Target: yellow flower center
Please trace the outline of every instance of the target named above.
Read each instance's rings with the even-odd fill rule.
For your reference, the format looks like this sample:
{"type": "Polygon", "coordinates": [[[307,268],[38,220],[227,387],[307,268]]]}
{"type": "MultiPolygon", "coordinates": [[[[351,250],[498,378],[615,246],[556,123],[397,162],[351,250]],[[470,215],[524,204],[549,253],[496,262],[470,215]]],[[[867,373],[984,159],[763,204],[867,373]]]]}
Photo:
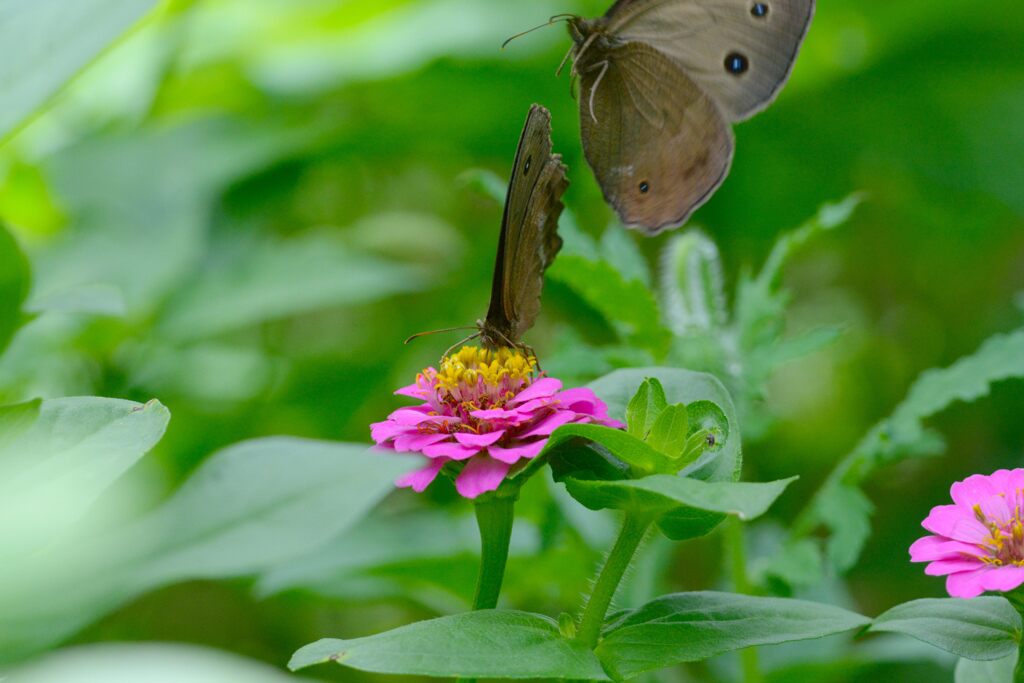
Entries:
{"type": "Polygon", "coordinates": [[[476,387],[482,378],[484,384],[493,387],[501,386],[506,379],[516,383],[523,380],[529,383],[536,368],[536,357],[526,355],[516,349],[502,348],[495,350],[473,346],[465,346],[442,360],[437,376],[439,387],[450,391],[459,387],[476,387]]]}
{"type": "Polygon", "coordinates": [[[1020,567],[1024,565],[1024,526],[1021,519],[1021,511],[1019,507],[1014,507],[1012,519],[1002,524],[987,517],[982,510],[976,503],[973,507],[976,519],[988,528],[990,535],[985,540],[982,546],[989,556],[981,558],[985,563],[996,566],[1012,565],[1020,567]]]}

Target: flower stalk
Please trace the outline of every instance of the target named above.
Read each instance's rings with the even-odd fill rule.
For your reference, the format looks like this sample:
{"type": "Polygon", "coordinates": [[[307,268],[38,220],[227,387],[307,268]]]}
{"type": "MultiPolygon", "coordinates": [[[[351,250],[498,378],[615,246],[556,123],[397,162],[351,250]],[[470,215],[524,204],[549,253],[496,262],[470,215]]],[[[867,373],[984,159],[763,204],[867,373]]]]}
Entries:
{"type": "Polygon", "coordinates": [[[474,506],[481,539],[481,559],[473,605],[473,610],[492,609],[497,606],[506,566],[514,517],[514,507],[519,492],[516,491],[510,495],[493,495],[478,501],[474,506]]]}
{"type": "MultiPolygon", "coordinates": [[[[747,570],[745,538],[742,522],[738,519],[729,519],[725,526],[724,541],[727,547],[734,590],[739,594],[752,595],[754,591],[747,570]]],[[[755,647],[749,647],[739,651],[743,683],[761,683],[763,679],[760,668],[758,652],[755,647]]]]}
{"type": "MultiPolygon", "coordinates": [[[[1004,596],[1021,616],[1024,620],[1024,593],[1020,589],[1004,593],[1004,596]]],[[[1024,641],[1018,645],[1018,654],[1013,676],[1013,683],[1024,683],[1024,641]]]]}
{"type": "Polygon", "coordinates": [[[652,518],[627,512],[620,533],[599,574],[582,616],[576,638],[592,649],[598,644],[605,617],[619,585],[636,552],[652,522],[652,518]]]}

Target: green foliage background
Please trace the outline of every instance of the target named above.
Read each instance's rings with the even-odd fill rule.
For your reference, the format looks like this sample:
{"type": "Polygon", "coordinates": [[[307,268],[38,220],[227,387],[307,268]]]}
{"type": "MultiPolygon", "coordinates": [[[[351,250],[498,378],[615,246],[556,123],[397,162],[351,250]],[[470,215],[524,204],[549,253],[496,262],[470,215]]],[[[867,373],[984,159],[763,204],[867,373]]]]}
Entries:
{"type": "MultiPolygon", "coordinates": [[[[403,347],[410,333],[472,322],[485,311],[501,207],[480,185],[505,176],[528,104],[545,103],[553,112],[555,146],[572,170],[567,202],[579,232],[599,238],[612,219],[582,158],[569,82],[552,74],[570,42],[560,27],[539,30],[500,50],[501,39],[560,12],[601,13],[606,4],[595,0],[496,2],[485,0],[202,0],[161,4],[26,123],[0,121],[0,217],[29,257],[34,279],[24,309],[29,319],[0,358],[0,403],[88,394],[164,403],[174,416],[154,455],[129,475],[160,491],[170,491],[215,450],[246,438],[279,434],[367,443],[368,425],[401,403],[390,395],[456,339],[433,336],[403,347]]],[[[746,272],[759,270],[778,235],[800,224],[823,203],[863,191],[863,202],[846,225],[817,236],[790,259],[782,278],[790,294],[785,336],[838,325],[837,341],[780,369],[770,380],[757,431],[745,444],[745,479],[763,482],[801,474],[770,515],[785,525],[868,428],[893,411],[918,373],[971,353],[989,336],[1021,326],[1024,306],[1024,14],[1010,2],[866,1],[859,3],[822,2],[790,83],[772,109],[737,127],[737,155],[729,180],[693,221],[719,246],[728,293],[746,272]]],[[[281,665],[296,648],[325,634],[351,638],[459,607],[472,590],[474,539],[457,521],[442,520],[408,542],[443,544],[447,560],[403,566],[399,542],[387,570],[343,586],[268,574],[259,582],[187,582],[140,597],[77,635],[75,641],[168,640],[203,643],[281,665]],[[424,577],[424,587],[408,600],[410,580],[424,577]]],[[[839,596],[870,615],[910,598],[942,595],[942,584],[908,563],[907,549],[930,506],[945,502],[948,484],[969,474],[1022,464],[1024,390],[1007,381],[977,403],[944,411],[927,423],[947,439],[939,457],[902,462],[864,485],[875,508],[872,535],[839,596]]],[[[643,365],[669,343],[662,328],[646,329],[643,293],[667,240],[610,232],[600,243],[634,296],[610,317],[606,292],[587,293],[579,281],[603,276],[582,270],[572,244],[549,278],[541,321],[529,337],[550,372],[584,381],[618,365],[643,365]],[[579,360],[601,345],[617,349],[592,363],[579,360]],[[638,244],[642,259],[631,260],[621,240],[638,244]]],[[[510,567],[510,604],[548,612],[573,602],[597,555],[585,535],[602,533],[590,517],[569,540],[540,539],[544,557],[510,567]]],[[[725,560],[715,538],[676,547],[652,547],[653,562],[668,572],[667,588],[714,588],[725,560]]],[[[948,661],[886,664],[880,656],[834,680],[914,680],[948,661]]],[[[449,489],[429,493],[430,506],[466,513],[449,489]]],[[[82,17],[76,28],[102,38],[109,16],[82,17]]],[[[394,515],[421,504],[402,492],[386,504],[394,515]]],[[[527,518],[543,519],[545,494],[523,501],[527,518]]],[[[114,25],[131,25],[146,3],[128,3],[114,25]]],[[[362,673],[314,669],[319,678],[363,680],[362,673]]],[[[0,288],[22,263],[0,259],[0,288]]],[[[644,568],[634,582],[643,596],[644,568]]]]}

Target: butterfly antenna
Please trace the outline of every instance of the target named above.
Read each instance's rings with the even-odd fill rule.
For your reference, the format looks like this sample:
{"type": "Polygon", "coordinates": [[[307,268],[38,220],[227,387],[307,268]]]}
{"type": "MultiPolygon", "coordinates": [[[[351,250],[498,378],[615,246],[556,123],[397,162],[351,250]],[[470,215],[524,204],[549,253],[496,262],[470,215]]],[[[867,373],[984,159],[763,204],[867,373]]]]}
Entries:
{"type": "Polygon", "coordinates": [[[503,49],[512,41],[539,29],[547,27],[559,21],[566,21],[575,16],[571,14],[560,14],[550,17],[548,21],[525,31],[518,33],[510,37],[503,42],[501,48],[503,49]]]}
{"type": "Polygon", "coordinates": [[[457,326],[459,327],[454,327],[435,330],[417,333],[407,338],[404,342],[404,344],[408,344],[414,340],[421,337],[442,333],[445,333],[455,331],[471,329],[476,329],[475,326],[457,326]]]}
{"type": "MultiPolygon", "coordinates": [[[[476,338],[480,337],[482,333],[478,331],[474,333],[455,343],[450,346],[446,350],[442,355],[442,359],[450,355],[453,349],[467,342],[476,338]]],[[[471,328],[467,328],[452,328],[455,329],[473,329],[471,328]]]]}

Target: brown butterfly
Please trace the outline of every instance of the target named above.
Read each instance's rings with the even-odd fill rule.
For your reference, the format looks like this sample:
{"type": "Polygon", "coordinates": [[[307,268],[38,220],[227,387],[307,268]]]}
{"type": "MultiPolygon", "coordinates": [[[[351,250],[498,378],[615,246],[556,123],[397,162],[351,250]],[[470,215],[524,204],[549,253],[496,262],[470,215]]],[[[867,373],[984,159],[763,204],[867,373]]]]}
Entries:
{"type": "Polygon", "coordinates": [[[456,345],[477,337],[489,348],[512,347],[526,348],[521,342],[522,336],[534,323],[539,312],[544,273],[562,246],[562,241],[557,232],[558,220],[564,208],[561,198],[568,186],[567,170],[559,155],[552,153],[550,114],[546,108],[534,103],[530,109],[517,149],[506,196],[492,284],[490,304],[485,319],[477,321],[475,334],[456,345]]]}
{"type": "Polygon", "coordinates": [[[566,19],[575,45],[567,56],[573,59],[572,74],[579,78],[581,135],[584,151],[605,196],[625,224],[653,234],[681,224],[714,193],[728,173],[735,145],[730,124],[748,118],[770,104],[788,77],[814,12],[814,0],[618,0],[603,17],[590,19],[565,14],[551,20],[566,19]]]}

